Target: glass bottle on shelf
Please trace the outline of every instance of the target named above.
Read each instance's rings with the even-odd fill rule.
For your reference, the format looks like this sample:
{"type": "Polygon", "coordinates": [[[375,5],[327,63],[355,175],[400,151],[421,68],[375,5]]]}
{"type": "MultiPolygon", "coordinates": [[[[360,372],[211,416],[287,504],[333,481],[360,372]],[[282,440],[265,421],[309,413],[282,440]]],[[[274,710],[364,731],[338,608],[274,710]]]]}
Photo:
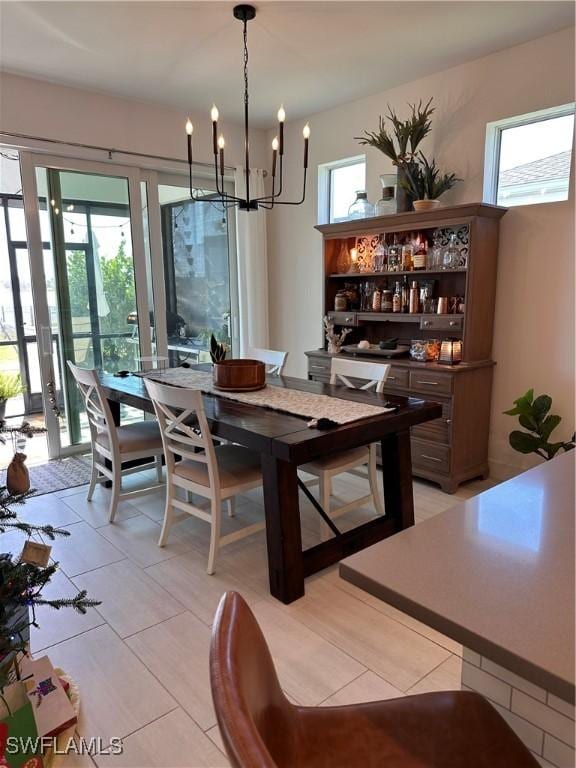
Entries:
{"type": "Polygon", "coordinates": [[[405,274],[404,279],[402,286],[402,313],[409,313],[409,304],[410,290],[407,277],[405,274]]]}
{"type": "Polygon", "coordinates": [[[396,214],[396,188],[397,178],[396,174],[383,174],[379,176],[382,187],[382,195],[375,205],[374,215],[379,216],[381,215],[396,214]]]}
{"type": "Polygon", "coordinates": [[[401,247],[399,243],[396,235],[394,235],[393,242],[388,248],[388,271],[392,272],[396,272],[400,271],[401,257],[401,247]]]}
{"type": "Polygon", "coordinates": [[[428,251],[427,269],[432,271],[435,270],[439,270],[442,268],[443,252],[440,235],[437,230],[434,232],[433,245],[428,251]]]}
{"type": "Polygon", "coordinates": [[[414,248],[412,242],[407,242],[402,247],[402,271],[413,271],[413,262],[414,248]]]}
{"type": "Polygon", "coordinates": [[[342,243],[336,262],[336,272],[339,274],[343,274],[349,272],[351,267],[351,259],[349,251],[346,243],[342,243]]]}
{"type": "Polygon", "coordinates": [[[427,242],[424,235],[420,234],[417,239],[413,257],[413,267],[415,271],[426,270],[427,242]]]}
{"type": "Polygon", "coordinates": [[[349,207],[348,214],[348,219],[361,219],[375,216],[374,215],[374,205],[368,201],[366,191],[362,190],[358,190],[356,193],[356,198],[353,204],[349,207]]]}
{"type": "Polygon", "coordinates": [[[402,293],[400,283],[398,280],[396,283],[392,301],[392,309],[393,313],[400,313],[402,310],[402,293]]]}
{"type": "Polygon", "coordinates": [[[446,270],[450,270],[459,268],[460,262],[460,250],[456,244],[456,233],[452,232],[450,236],[450,240],[446,249],[444,250],[442,260],[442,269],[446,270]]]}
{"type": "Polygon", "coordinates": [[[388,252],[385,241],[382,236],[374,249],[373,258],[373,270],[376,272],[381,272],[385,271],[387,259],[388,252]]]}

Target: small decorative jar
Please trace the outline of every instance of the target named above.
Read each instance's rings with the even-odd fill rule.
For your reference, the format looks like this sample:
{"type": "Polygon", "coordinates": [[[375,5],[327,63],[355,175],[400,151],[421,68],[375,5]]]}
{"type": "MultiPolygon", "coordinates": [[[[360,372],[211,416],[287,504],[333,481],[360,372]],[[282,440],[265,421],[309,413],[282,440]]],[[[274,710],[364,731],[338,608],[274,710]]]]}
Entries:
{"type": "Polygon", "coordinates": [[[427,340],[412,340],[410,348],[409,353],[410,358],[416,361],[426,362],[427,358],[427,340]]]}
{"type": "Polygon", "coordinates": [[[378,216],[392,214],[396,214],[396,192],[397,178],[396,174],[383,174],[379,176],[382,187],[382,196],[375,205],[374,215],[378,216]]]}
{"type": "Polygon", "coordinates": [[[337,312],[343,311],[345,312],[348,308],[348,294],[346,290],[342,289],[336,293],[334,305],[334,310],[337,312]]]}
{"type": "Polygon", "coordinates": [[[356,193],[356,199],[353,204],[349,207],[348,214],[348,219],[361,219],[375,216],[374,215],[374,205],[368,201],[366,191],[362,190],[358,190],[356,193]]]}
{"type": "Polygon", "coordinates": [[[349,251],[346,244],[344,242],[341,246],[337,259],[336,264],[336,270],[338,274],[344,274],[350,271],[351,265],[351,259],[349,251]]]}
{"type": "Polygon", "coordinates": [[[382,291],[381,312],[387,313],[391,313],[393,310],[393,291],[386,289],[382,291]]]}

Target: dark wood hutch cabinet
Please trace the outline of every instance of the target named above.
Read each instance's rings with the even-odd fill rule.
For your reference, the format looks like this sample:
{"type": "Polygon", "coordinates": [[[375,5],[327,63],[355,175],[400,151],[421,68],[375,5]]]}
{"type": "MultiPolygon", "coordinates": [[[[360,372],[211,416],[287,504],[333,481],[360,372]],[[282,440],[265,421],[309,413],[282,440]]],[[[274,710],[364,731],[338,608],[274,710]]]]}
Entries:
{"type": "MultiPolygon", "coordinates": [[[[377,358],[381,362],[391,362],[391,370],[384,389],[389,393],[434,400],[442,404],[442,417],[412,429],[411,438],[413,474],[437,482],[445,492],[453,493],[462,481],[488,474],[488,441],[493,364],[491,357],[496,285],[499,221],[507,209],[496,206],[476,203],[440,208],[426,213],[412,212],[350,221],[316,227],[323,234],[324,268],[324,312],[338,325],[353,329],[345,343],[353,345],[364,338],[373,344],[389,338],[399,338],[399,344],[409,344],[412,339],[437,339],[456,338],[462,340],[462,362],[458,365],[414,361],[407,357],[377,358]],[[337,264],[342,247],[369,250],[380,237],[390,244],[395,235],[400,242],[414,233],[426,238],[430,248],[435,236],[445,244],[453,231],[466,264],[456,269],[400,272],[338,272],[337,264]],[[461,297],[464,305],[463,312],[442,314],[372,312],[358,306],[342,311],[334,311],[336,293],[346,285],[367,288],[367,283],[393,289],[396,282],[404,280],[404,274],[411,281],[429,284],[434,296],[461,297]]],[[[329,381],[331,355],[324,350],[308,351],[308,377],[313,380],[329,381]]]]}

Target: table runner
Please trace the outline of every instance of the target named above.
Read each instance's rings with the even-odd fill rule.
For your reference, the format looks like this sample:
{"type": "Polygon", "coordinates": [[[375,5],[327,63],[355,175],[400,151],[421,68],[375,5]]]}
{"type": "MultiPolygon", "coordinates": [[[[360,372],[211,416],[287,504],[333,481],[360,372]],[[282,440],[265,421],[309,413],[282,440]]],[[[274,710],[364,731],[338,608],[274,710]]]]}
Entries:
{"type": "Polygon", "coordinates": [[[219,390],[213,386],[212,373],[178,368],[146,373],[144,377],[166,384],[200,390],[206,394],[210,394],[247,404],[258,406],[310,419],[325,418],[341,425],[380,415],[395,409],[366,404],[340,398],[267,384],[264,388],[255,392],[228,392],[219,390]]]}

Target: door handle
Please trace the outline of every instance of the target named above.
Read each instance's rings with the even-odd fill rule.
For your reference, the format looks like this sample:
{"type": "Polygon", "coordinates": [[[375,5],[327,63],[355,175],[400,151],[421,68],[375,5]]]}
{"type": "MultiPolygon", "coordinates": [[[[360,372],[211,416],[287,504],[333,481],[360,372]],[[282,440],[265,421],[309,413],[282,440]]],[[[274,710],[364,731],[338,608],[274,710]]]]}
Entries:
{"type": "Polygon", "coordinates": [[[41,354],[44,356],[52,356],[52,329],[47,326],[41,326],[40,344],[41,348],[41,354]]]}

